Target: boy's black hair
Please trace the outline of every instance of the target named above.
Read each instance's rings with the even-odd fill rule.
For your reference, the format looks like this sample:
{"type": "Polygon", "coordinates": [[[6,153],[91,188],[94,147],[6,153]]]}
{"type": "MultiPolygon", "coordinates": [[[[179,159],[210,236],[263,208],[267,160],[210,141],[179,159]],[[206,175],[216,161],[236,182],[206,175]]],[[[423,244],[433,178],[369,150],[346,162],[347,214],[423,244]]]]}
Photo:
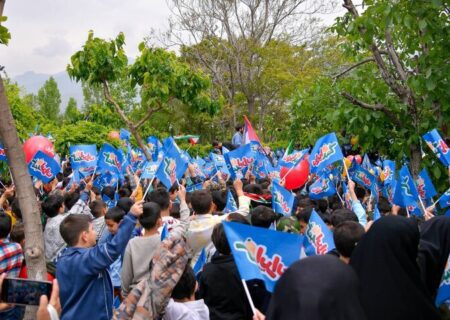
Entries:
{"type": "Polygon", "coordinates": [[[92,185],[91,191],[94,192],[95,195],[97,196],[101,195],[101,193],[99,189],[97,188],[99,187],[93,186],[92,185]]]}
{"type": "Polygon", "coordinates": [[[7,237],[8,235],[11,231],[12,221],[11,217],[7,214],[2,212],[0,212],[0,239],[8,238],[7,237]]]}
{"type": "Polygon", "coordinates": [[[258,184],[248,184],[243,187],[243,191],[247,193],[257,194],[258,195],[262,195],[263,193],[263,188],[258,184]]]}
{"type": "Polygon", "coordinates": [[[309,206],[311,207],[307,207],[299,212],[296,216],[298,221],[302,221],[307,224],[308,223],[313,210],[313,207],[309,206]]]}
{"type": "Polygon", "coordinates": [[[125,198],[120,198],[117,203],[116,206],[120,208],[126,213],[128,213],[133,205],[134,203],[132,199],[128,197],[123,197],[125,198]]]}
{"type": "Polygon", "coordinates": [[[161,217],[161,209],[159,205],[157,203],[153,202],[148,202],[143,205],[143,214],[139,217],[139,221],[143,228],[147,230],[151,229],[155,226],[157,222],[161,217]]]}
{"type": "Polygon", "coordinates": [[[18,198],[14,198],[14,199],[11,204],[11,210],[14,215],[18,220],[22,220],[22,215],[20,207],[18,198]]]}
{"type": "Polygon", "coordinates": [[[359,222],[358,218],[354,212],[348,209],[340,209],[333,211],[333,212],[331,216],[331,224],[335,227],[341,223],[346,221],[350,221],[359,222]]]}
{"type": "Polygon", "coordinates": [[[326,213],[328,209],[328,201],[325,199],[316,199],[311,201],[315,204],[315,207],[319,214],[320,213],[326,213]]]}
{"type": "Polygon", "coordinates": [[[48,197],[42,204],[42,209],[48,218],[52,218],[58,215],[60,208],[63,206],[64,202],[64,198],[62,195],[58,194],[53,194],[48,197]]]}
{"type": "Polygon", "coordinates": [[[80,198],[80,194],[78,192],[75,192],[71,193],[66,193],[64,197],[64,203],[67,211],[69,211],[75,204],[80,198]]]}
{"type": "Polygon", "coordinates": [[[228,214],[227,220],[231,222],[235,222],[244,224],[249,225],[250,225],[250,222],[242,215],[239,213],[236,212],[228,214]]]}
{"type": "Polygon", "coordinates": [[[207,190],[197,190],[192,193],[191,200],[191,204],[193,209],[195,213],[200,215],[209,213],[212,203],[212,198],[211,193],[207,190]]]}
{"type": "Polygon", "coordinates": [[[176,219],[180,219],[180,204],[178,203],[173,203],[169,213],[171,217],[175,218],[176,219]]]}
{"type": "Polygon", "coordinates": [[[106,214],[105,216],[105,220],[111,220],[117,223],[118,223],[122,220],[125,215],[126,214],[122,208],[116,206],[114,207],[109,209],[106,214]]]}
{"type": "Polygon", "coordinates": [[[24,224],[21,222],[16,222],[12,227],[12,229],[10,233],[10,238],[12,242],[20,243],[21,242],[25,239],[24,224]]]}
{"type": "Polygon", "coordinates": [[[121,187],[118,191],[119,198],[129,197],[131,194],[130,190],[126,188],[121,187]]]}
{"type": "Polygon", "coordinates": [[[389,214],[391,211],[392,206],[386,198],[382,196],[380,196],[378,201],[378,205],[377,205],[381,215],[383,216],[389,214]]]}
{"type": "Polygon", "coordinates": [[[196,284],[196,280],[194,272],[192,268],[188,263],[185,268],[185,269],[178,282],[173,289],[171,297],[175,300],[189,299],[193,295],[195,291],[196,284]]]}
{"type": "Polygon", "coordinates": [[[62,221],[59,228],[61,236],[70,248],[71,247],[75,246],[78,242],[80,235],[83,231],[88,231],[91,220],[87,215],[70,214],[62,221]]]}
{"type": "Polygon", "coordinates": [[[103,209],[106,208],[106,203],[102,200],[95,200],[89,204],[89,207],[94,218],[97,218],[101,216],[102,212],[103,209]]]}
{"type": "Polygon", "coordinates": [[[211,192],[211,194],[213,203],[216,205],[217,211],[218,212],[222,212],[226,206],[227,202],[227,191],[225,190],[215,190],[211,192]]]}
{"type": "Polygon", "coordinates": [[[114,199],[115,197],[115,193],[116,189],[111,186],[105,186],[101,192],[102,197],[104,195],[105,195],[109,197],[109,199],[114,199]]]}
{"type": "Polygon", "coordinates": [[[343,257],[350,258],[353,251],[357,244],[365,234],[365,230],[360,223],[352,221],[345,221],[336,226],[333,231],[333,237],[336,248],[343,257]]]}
{"type": "Polygon", "coordinates": [[[211,237],[212,242],[219,253],[225,255],[230,255],[231,251],[222,223],[219,223],[214,226],[211,237]]]}
{"type": "Polygon", "coordinates": [[[362,201],[366,194],[366,190],[362,187],[358,185],[356,185],[355,188],[355,193],[358,199],[358,200],[362,201]]]}
{"type": "Polygon", "coordinates": [[[277,214],[271,209],[265,206],[259,206],[257,207],[251,211],[251,224],[254,226],[265,228],[269,228],[272,223],[276,220],[277,216],[277,214]]]}
{"type": "Polygon", "coordinates": [[[166,189],[162,188],[158,188],[147,194],[145,201],[148,202],[154,202],[158,204],[161,208],[161,210],[166,210],[169,208],[170,202],[170,197],[169,193],[166,189]]]}

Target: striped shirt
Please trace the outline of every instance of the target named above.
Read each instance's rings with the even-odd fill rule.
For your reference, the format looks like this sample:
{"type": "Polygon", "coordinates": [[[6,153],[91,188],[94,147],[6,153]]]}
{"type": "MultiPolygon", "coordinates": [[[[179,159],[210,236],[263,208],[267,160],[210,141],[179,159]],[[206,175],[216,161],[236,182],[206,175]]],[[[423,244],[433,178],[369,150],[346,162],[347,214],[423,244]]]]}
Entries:
{"type": "Polygon", "coordinates": [[[0,240],[0,274],[6,272],[8,277],[18,277],[24,258],[23,253],[21,246],[17,243],[12,243],[5,239],[0,240]]]}

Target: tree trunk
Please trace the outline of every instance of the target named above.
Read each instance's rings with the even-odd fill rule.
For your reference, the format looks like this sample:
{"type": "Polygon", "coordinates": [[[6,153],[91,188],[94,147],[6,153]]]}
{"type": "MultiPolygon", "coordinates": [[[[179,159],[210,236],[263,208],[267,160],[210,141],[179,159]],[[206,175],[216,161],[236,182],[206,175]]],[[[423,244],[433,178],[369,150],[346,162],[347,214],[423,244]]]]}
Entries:
{"type": "Polygon", "coordinates": [[[421,149],[419,145],[417,144],[411,144],[410,147],[410,168],[414,179],[417,179],[419,173],[420,167],[421,157],[422,159],[421,149]]]}
{"type": "Polygon", "coordinates": [[[135,138],[139,146],[142,150],[147,160],[148,161],[152,161],[152,156],[149,152],[144,142],[137,129],[131,124],[130,126],[129,124],[129,128],[131,132],[135,138]]]}
{"type": "Polygon", "coordinates": [[[46,267],[44,253],[44,245],[41,218],[39,207],[26,163],[22,145],[20,142],[13,117],[7,100],[2,78],[0,76],[0,136],[3,142],[16,189],[16,195],[18,199],[23,218],[25,233],[25,250],[24,250],[29,279],[46,280],[46,267]]]}

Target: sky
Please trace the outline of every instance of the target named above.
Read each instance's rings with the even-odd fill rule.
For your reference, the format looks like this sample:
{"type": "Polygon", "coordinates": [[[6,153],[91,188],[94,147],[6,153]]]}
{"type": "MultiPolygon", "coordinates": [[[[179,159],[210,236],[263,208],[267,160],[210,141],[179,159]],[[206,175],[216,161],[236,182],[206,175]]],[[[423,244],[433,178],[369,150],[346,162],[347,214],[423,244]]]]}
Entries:
{"type": "MultiPolygon", "coordinates": [[[[167,26],[167,19],[170,13],[166,0],[21,0],[7,0],[5,6],[4,13],[9,19],[4,25],[9,28],[12,38],[8,46],[0,46],[0,65],[5,66],[9,76],[14,77],[28,71],[33,71],[37,73],[52,74],[65,70],[72,54],[81,48],[82,44],[86,41],[89,30],[94,30],[96,36],[104,38],[113,38],[122,30],[126,35],[126,52],[129,57],[135,57],[138,52],[137,47],[144,37],[150,34],[151,28],[165,30],[167,26]]],[[[329,25],[336,14],[322,17],[329,25]]]]}
{"type": "Polygon", "coordinates": [[[144,37],[149,35],[151,29],[166,29],[167,19],[170,13],[165,0],[22,0],[7,0],[4,11],[9,20],[4,25],[9,28],[12,37],[8,46],[0,46],[0,65],[5,66],[8,74],[13,77],[28,71],[33,71],[37,73],[53,74],[64,70],[69,61],[72,54],[81,48],[82,44],[86,41],[89,30],[93,29],[95,35],[104,38],[113,38],[122,30],[126,35],[126,52],[128,56],[132,57],[138,54],[137,47],[144,37]]]}

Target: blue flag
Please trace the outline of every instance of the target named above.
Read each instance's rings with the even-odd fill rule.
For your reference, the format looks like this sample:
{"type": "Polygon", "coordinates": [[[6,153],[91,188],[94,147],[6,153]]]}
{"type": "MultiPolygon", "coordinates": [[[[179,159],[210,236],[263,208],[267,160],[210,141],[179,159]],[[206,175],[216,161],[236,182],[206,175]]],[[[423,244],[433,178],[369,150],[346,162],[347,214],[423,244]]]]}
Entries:
{"type": "Polygon", "coordinates": [[[388,160],[384,160],[382,164],[383,166],[382,174],[384,179],[384,185],[388,185],[392,183],[395,179],[396,166],[395,161],[388,160]]]}
{"type": "Polygon", "coordinates": [[[313,149],[309,158],[310,164],[310,173],[317,173],[329,165],[335,162],[343,159],[343,155],[335,134],[336,133],[330,133],[320,138],[316,143],[313,149]]]}
{"type": "Polygon", "coordinates": [[[408,212],[420,215],[420,209],[418,213],[418,205],[417,203],[419,195],[412,177],[407,166],[404,165],[399,172],[399,178],[396,185],[393,201],[396,204],[408,210],[408,212]]]}
{"type": "Polygon", "coordinates": [[[295,197],[292,193],[274,181],[272,184],[272,206],[273,210],[277,213],[283,214],[283,216],[291,216],[295,197]]]}
{"type": "Polygon", "coordinates": [[[265,155],[258,152],[256,155],[252,170],[252,173],[256,178],[261,179],[268,177],[271,173],[275,171],[275,170],[272,165],[268,159],[265,155]]]}
{"type": "Polygon", "coordinates": [[[4,148],[2,144],[0,144],[0,161],[7,161],[6,153],[4,148]]]}
{"type": "Polygon", "coordinates": [[[170,149],[166,150],[165,155],[161,162],[159,167],[156,172],[156,177],[165,185],[167,189],[170,189],[173,185],[176,182],[183,176],[188,166],[188,162],[182,158],[180,152],[173,145],[170,149]]]}
{"type": "Polygon", "coordinates": [[[450,206],[450,187],[439,199],[439,205],[441,208],[445,208],[449,206],[450,206]]]}
{"type": "Polygon", "coordinates": [[[238,209],[237,205],[233,196],[230,190],[228,188],[227,193],[227,201],[226,206],[222,212],[225,214],[231,213],[232,212],[236,212],[238,209]]]}
{"type": "Polygon", "coordinates": [[[366,188],[373,191],[376,185],[376,177],[363,167],[358,165],[359,164],[355,164],[354,170],[351,176],[352,180],[353,180],[357,183],[366,188]]]}
{"type": "Polygon", "coordinates": [[[269,292],[273,292],[276,283],[289,266],[300,258],[300,251],[303,240],[303,236],[296,234],[275,231],[257,227],[248,226],[240,223],[230,222],[223,222],[224,230],[226,235],[242,280],[260,279],[264,281],[266,288],[269,292]]]}
{"type": "Polygon", "coordinates": [[[377,221],[380,217],[381,219],[381,215],[379,210],[377,204],[374,205],[373,216],[373,221],[377,221]]]}
{"type": "Polygon", "coordinates": [[[372,165],[369,158],[367,153],[366,153],[363,158],[362,165],[363,168],[369,171],[371,168],[372,170],[372,165]]]}
{"type": "Polygon", "coordinates": [[[102,199],[105,203],[108,209],[110,209],[116,206],[118,199],[119,201],[119,197],[117,193],[117,191],[114,195],[114,199],[110,199],[105,193],[102,197],[102,199]]]}
{"type": "Polygon", "coordinates": [[[97,187],[101,192],[105,186],[110,186],[114,188],[117,188],[118,181],[118,177],[116,175],[109,172],[105,172],[95,179],[93,183],[93,186],[97,187]]]}
{"type": "Polygon", "coordinates": [[[196,276],[201,272],[203,271],[203,268],[206,263],[207,263],[207,256],[205,248],[203,248],[200,255],[193,268],[194,273],[196,276]]]}
{"type": "Polygon", "coordinates": [[[318,255],[323,255],[334,249],[335,247],[332,233],[315,210],[313,210],[308,223],[305,233],[305,237],[304,242],[305,252],[307,256],[318,255]]]}
{"type": "Polygon", "coordinates": [[[230,150],[223,146],[222,147],[222,154],[224,154],[230,151],[230,150]]]}
{"type": "Polygon", "coordinates": [[[149,136],[147,139],[147,147],[149,152],[152,156],[153,161],[157,161],[158,158],[159,148],[160,143],[158,138],[154,136],[149,136]]]}
{"type": "Polygon", "coordinates": [[[426,143],[432,151],[444,165],[444,166],[449,167],[450,165],[450,149],[440,135],[436,129],[434,129],[431,131],[422,136],[426,143]]]}
{"type": "Polygon", "coordinates": [[[166,223],[164,223],[163,226],[160,237],[161,241],[165,240],[168,237],[169,233],[168,228],[168,224],[166,223]]]}
{"type": "Polygon", "coordinates": [[[186,187],[186,192],[193,192],[197,190],[202,190],[203,188],[203,183],[196,183],[198,184],[193,184],[189,186],[186,187]]]}
{"type": "Polygon", "coordinates": [[[110,145],[105,143],[101,149],[98,155],[98,161],[97,163],[98,169],[111,171],[117,173],[122,173],[122,156],[120,152],[110,145]]]}
{"type": "Polygon", "coordinates": [[[256,154],[253,150],[252,146],[253,145],[249,143],[225,154],[224,157],[226,162],[232,179],[235,180],[237,176],[239,178],[243,178],[247,169],[251,165],[255,162],[256,154]]]}
{"type": "Polygon", "coordinates": [[[153,179],[155,176],[156,172],[159,167],[160,163],[158,162],[146,162],[144,166],[143,167],[141,177],[143,179],[153,179]]]}
{"type": "Polygon", "coordinates": [[[419,195],[422,200],[427,200],[437,195],[437,192],[430,178],[426,169],[424,168],[419,174],[419,175],[416,181],[417,185],[417,190],[419,195]]]}
{"type": "Polygon", "coordinates": [[[73,172],[68,184],[67,183],[66,190],[70,190],[73,184],[75,183],[79,185],[81,180],[79,171],[77,170],[73,170],[73,172]]]}
{"type": "Polygon", "coordinates": [[[290,154],[286,154],[279,160],[278,165],[285,167],[290,168],[296,167],[298,164],[308,152],[308,149],[305,149],[301,151],[294,151],[290,154]]]}
{"type": "Polygon", "coordinates": [[[226,163],[223,155],[212,153],[210,153],[210,158],[213,162],[216,169],[226,174],[229,174],[229,172],[227,168],[227,164],[226,163]]]}
{"type": "Polygon", "coordinates": [[[81,168],[91,167],[95,167],[97,163],[97,150],[96,145],[73,145],[75,146],[70,146],[69,150],[70,156],[70,160],[73,171],[74,170],[81,168]]]}
{"type": "Polygon", "coordinates": [[[435,302],[437,307],[438,307],[447,300],[450,299],[450,254],[449,256],[446,263],[446,264],[438,291],[435,302]]]}
{"type": "Polygon", "coordinates": [[[129,131],[123,128],[122,129],[121,127],[119,136],[121,140],[124,140],[129,141],[131,134],[129,131]]]}
{"type": "Polygon", "coordinates": [[[28,164],[29,174],[34,177],[40,180],[44,183],[47,183],[54,179],[61,169],[57,161],[50,156],[39,150],[28,164]]]}
{"type": "Polygon", "coordinates": [[[328,174],[324,174],[316,180],[309,188],[309,197],[312,199],[319,199],[333,195],[337,192],[333,183],[327,175],[328,174]]]}

